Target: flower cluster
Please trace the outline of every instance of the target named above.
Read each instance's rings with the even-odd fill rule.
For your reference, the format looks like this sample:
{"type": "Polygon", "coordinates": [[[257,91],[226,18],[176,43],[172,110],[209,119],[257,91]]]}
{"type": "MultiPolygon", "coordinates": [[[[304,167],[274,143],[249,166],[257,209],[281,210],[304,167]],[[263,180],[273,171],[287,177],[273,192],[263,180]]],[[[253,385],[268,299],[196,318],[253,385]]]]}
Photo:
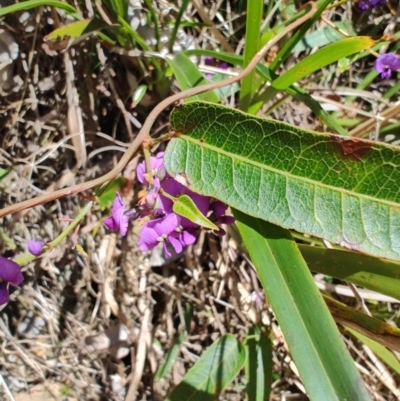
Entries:
{"type": "Polygon", "coordinates": [[[359,0],[358,3],[358,5],[361,10],[365,10],[382,5],[386,4],[386,0],[359,0]]]}
{"type": "MultiPolygon", "coordinates": [[[[129,220],[133,218],[140,218],[142,225],[138,243],[140,250],[147,251],[156,247],[159,243],[163,243],[165,253],[168,257],[172,256],[166,245],[170,244],[178,254],[184,247],[195,242],[200,226],[177,214],[173,210],[173,202],[170,198],[186,195],[192,199],[201,213],[206,216],[216,225],[231,224],[235,221],[232,216],[225,215],[227,206],[221,202],[195,193],[166,173],[163,158],[164,153],[161,152],[150,158],[152,172],[147,174],[145,162],[140,163],[137,168],[137,174],[138,180],[147,187],[140,199],[138,208],[130,211],[126,210],[118,193],[113,205],[112,216],[103,221],[110,230],[120,230],[121,235],[126,235],[129,220]]],[[[224,236],[225,232],[221,227],[217,233],[224,236]]]]}
{"type": "Polygon", "coordinates": [[[20,285],[23,281],[23,277],[20,266],[17,263],[2,256],[0,256],[0,305],[7,303],[9,299],[9,295],[8,288],[9,284],[16,286],[20,285]]]}
{"type": "Polygon", "coordinates": [[[400,68],[400,59],[396,54],[392,53],[388,53],[380,56],[376,59],[374,66],[375,70],[379,72],[381,74],[381,78],[383,79],[387,79],[391,77],[393,71],[399,70],[400,68]]]}

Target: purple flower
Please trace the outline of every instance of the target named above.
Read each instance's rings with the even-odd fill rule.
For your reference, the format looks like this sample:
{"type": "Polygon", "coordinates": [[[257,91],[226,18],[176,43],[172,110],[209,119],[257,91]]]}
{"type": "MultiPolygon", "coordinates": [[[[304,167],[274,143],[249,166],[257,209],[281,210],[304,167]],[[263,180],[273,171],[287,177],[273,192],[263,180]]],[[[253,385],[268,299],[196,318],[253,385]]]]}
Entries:
{"type": "Polygon", "coordinates": [[[174,213],[170,213],[164,217],[159,219],[149,221],[142,227],[138,243],[140,250],[147,251],[152,249],[162,242],[164,246],[164,251],[168,258],[171,255],[166,246],[168,240],[178,254],[184,248],[178,238],[179,234],[176,230],[180,224],[180,217],[174,213]]]}
{"type": "Polygon", "coordinates": [[[125,236],[127,234],[129,219],[130,221],[130,213],[126,211],[126,210],[119,193],[116,193],[116,197],[113,203],[112,210],[112,215],[103,221],[103,222],[111,231],[115,231],[119,229],[121,236],[125,236]]]}
{"type": "Polygon", "coordinates": [[[378,6],[382,5],[386,3],[386,0],[359,0],[358,3],[358,5],[361,10],[365,10],[378,6]]]}
{"type": "Polygon", "coordinates": [[[28,251],[32,254],[36,256],[40,255],[44,247],[44,241],[40,239],[36,239],[38,240],[28,240],[27,244],[28,248],[28,251]]]}
{"type": "Polygon", "coordinates": [[[388,53],[380,56],[376,59],[374,66],[375,70],[379,72],[381,74],[381,78],[383,79],[387,79],[391,77],[393,71],[400,69],[400,59],[396,54],[392,53],[388,53]]]}
{"type": "MultiPolygon", "coordinates": [[[[182,195],[188,195],[193,201],[196,205],[199,210],[202,214],[207,215],[210,205],[210,198],[205,196],[199,195],[195,193],[185,186],[174,179],[171,178],[164,180],[161,184],[162,189],[169,194],[175,197],[178,197],[182,195]]],[[[160,198],[162,207],[166,213],[173,213],[173,201],[166,197],[161,195],[160,198]]],[[[183,217],[181,217],[181,226],[184,228],[198,228],[198,225],[183,217]]]]}
{"type": "Polygon", "coordinates": [[[23,277],[20,266],[17,263],[2,256],[0,256],[0,305],[7,303],[9,299],[8,284],[13,284],[11,285],[17,286],[22,283],[23,277]]]}
{"type": "MultiPolygon", "coordinates": [[[[153,155],[150,159],[150,163],[155,180],[153,184],[159,188],[159,182],[165,178],[166,174],[163,157],[164,157],[164,152],[160,152],[154,157],[153,155]]],[[[144,160],[137,167],[137,177],[139,181],[143,184],[149,184],[149,183],[146,177],[146,165],[144,160]]]]}
{"type": "MultiPolygon", "coordinates": [[[[142,227],[140,232],[138,244],[141,250],[147,251],[152,249],[162,242],[164,247],[165,254],[169,257],[171,256],[166,244],[171,244],[177,253],[180,253],[185,246],[193,244],[196,240],[200,227],[198,224],[194,223],[188,219],[178,215],[173,210],[173,200],[165,194],[175,198],[184,195],[189,196],[203,215],[208,217],[217,224],[232,224],[235,219],[231,216],[225,216],[227,206],[221,202],[213,200],[209,197],[197,194],[192,191],[186,186],[166,173],[163,159],[164,153],[162,152],[150,158],[150,164],[154,178],[154,182],[149,184],[149,177],[146,172],[146,168],[145,161],[139,164],[137,170],[137,176],[139,181],[147,186],[140,198],[139,205],[140,215],[145,223],[142,227]]],[[[224,235],[225,231],[221,228],[216,234],[224,235]]]]}

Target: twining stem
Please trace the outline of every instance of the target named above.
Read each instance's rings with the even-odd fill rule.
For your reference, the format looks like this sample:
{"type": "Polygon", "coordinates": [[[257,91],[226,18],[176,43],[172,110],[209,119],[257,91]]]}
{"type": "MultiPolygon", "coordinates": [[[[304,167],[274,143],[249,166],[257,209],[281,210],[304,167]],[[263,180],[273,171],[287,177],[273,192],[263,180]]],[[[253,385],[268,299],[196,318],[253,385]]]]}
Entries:
{"type": "Polygon", "coordinates": [[[241,80],[249,74],[272,47],[290,32],[297,28],[309,19],[317,10],[316,4],[312,1],[305,5],[311,9],[306,14],[286,27],[273,38],[258,52],[244,70],[236,76],[219,82],[215,82],[200,86],[188,89],[182,92],[173,95],[163,100],[151,111],[138,134],[116,166],[108,173],[96,179],[67,188],[58,190],[49,194],[43,195],[0,209],[0,218],[32,207],[82,192],[101,185],[106,182],[114,179],[124,168],[145,140],[150,138],[149,133],[155,121],[163,110],[172,104],[183,99],[208,91],[218,89],[232,84],[241,80]]]}
{"type": "MultiPolygon", "coordinates": [[[[59,245],[66,236],[70,234],[81,221],[85,215],[89,212],[93,204],[93,201],[90,201],[79,213],[66,229],[56,238],[48,244],[52,248],[53,248],[59,245]]],[[[37,256],[28,254],[26,255],[22,255],[15,258],[13,260],[20,265],[23,265],[37,258],[37,256]]]]}

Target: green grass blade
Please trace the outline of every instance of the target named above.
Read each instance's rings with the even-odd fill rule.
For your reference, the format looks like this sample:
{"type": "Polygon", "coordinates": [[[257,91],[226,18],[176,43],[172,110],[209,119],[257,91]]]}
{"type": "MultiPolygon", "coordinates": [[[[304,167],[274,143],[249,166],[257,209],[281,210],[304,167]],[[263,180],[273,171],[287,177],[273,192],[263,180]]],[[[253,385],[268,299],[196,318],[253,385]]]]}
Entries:
{"type": "MultiPolygon", "coordinates": [[[[203,85],[208,83],[198,69],[193,63],[186,55],[182,53],[178,53],[173,59],[167,59],[168,62],[179,84],[182,91],[196,86],[203,85]]],[[[219,99],[218,95],[213,91],[209,91],[204,93],[190,97],[185,99],[185,101],[201,100],[205,100],[214,103],[218,103],[219,99]]]]}
{"type": "Polygon", "coordinates": [[[75,8],[68,4],[60,1],[52,0],[28,0],[30,1],[25,1],[12,5],[5,7],[0,8],[0,17],[9,14],[17,12],[29,10],[36,7],[45,6],[55,7],[63,10],[74,18],[77,19],[81,19],[81,16],[77,12],[75,8]]]}
{"type": "Polygon", "coordinates": [[[389,350],[385,347],[379,343],[365,336],[350,328],[345,329],[361,342],[368,346],[375,354],[377,356],[388,366],[392,369],[400,376],[400,362],[393,353],[393,352],[389,350]]]}
{"type": "Polygon", "coordinates": [[[200,358],[184,377],[182,381],[172,392],[166,401],[209,401],[216,400],[220,394],[237,375],[243,366],[245,361],[245,350],[242,344],[232,335],[225,335],[207,349],[200,358]]]}
{"type": "Polygon", "coordinates": [[[238,211],[234,211],[238,226],[264,289],[279,323],[309,396],[313,400],[342,400],[363,401],[370,400],[368,393],[341,338],[340,334],[314,282],[313,278],[296,245],[288,231],[244,214],[238,211]]]}
{"type": "Polygon", "coordinates": [[[395,183],[400,182],[400,149],[386,144],[308,131],[278,121],[259,118],[223,106],[201,102],[193,102],[174,109],[170,116],[171,125],[180,135],[169,142],[164,159],[167,171],[173,176],[184,173],[191,189],[198,193],[216,198],[243,212],[281,226],[312,235],[360,252],[388,259],[400,260],[400,191],[395,183]]]}
{"type": "MultiPolygon", "coordinates": [[[[247,66],[253,58],[259,48],[260,32],[262,14],[264,1],[262,0],[247,0],[246,27],[246,31],[244,53],[244,58],[243,67],[247,66]]],[[[251,103],[255,90],[254,84],[255,72],[254,70],[246,76],[242,81],[241,86],[239,108],[242,110],[246,111],[251,103]]]]}
{"type": "Polygon", "coordinates": [[[373,46],[375,42],[369,37],[354,37],[350,38],[346,38],[326,46],[302,60],[288,71],[273,81],[272,85],[275,89],[282,90],[288,87],[301,79],[308,76],[314,72],[343,58],[359,52],[373,46]]]}
{"type": "Polygon", "coordinates": [[[185,339],[187,334],[181,333],[177,340],[168,352],[165,358],[165,363],[161,364],[154,377],[154,381],[156,382],[167,375],[173,366],[179,355],[180,351],[180,347],[182,343],[185,339]]]}
{"type": "Polygon", "coordinates": [[[400,264],[386,260],[375,258],[357,253],[305,245],[299,245],[300,250],[310,269],[315,272],[341,279],[400,300],[400,264]]]}
{"type": "Polygon", "coordinates": [[[110,27],[107,23],[101,20],[97,19],[86,19],[74,22],[73,22],[58,28],[53,31],[46,36],[43,40],[53,46],[61,46],[60,50],[64,50],[78,43],[86,38],[90,35],[108,27],[110,27]],[[67,41],[64,43],[62,42],[67,41]]]}
{"type": "MultiPolygon", "coordinates": [[[[296,45],[305,35],[308,30],[319,18],[322,13],[325,9],[333,0],[324,0],[320,2],[317,2],[318,8],[315,14],[306,22],[303,25],[299,30],[294,33],[292,37],[288,40],[279,52],[269,67],[275,72],[279,67],[287,58],[290,54],[296,45]]],[[[303,10],[301,13],[306,13],[303,10]]],[[[298,12],[299,16],[302,15],[298,12]]]]}
{"type": "Polygon", "coordinates": [[[272,344],[265,327],[259,325],[255,325],[250,328],[247,336],[246,347],[246,359],[245,372],[247,380],[246,391],[248,401],[268,401],[271,389],[272,381],[272,344]]]}
{"type": "Polygon", "coordinates": [[[173,49],[173,45],[174,45],[177,33],[181,23],[182,17],[187,7],[190,2],[190,0],[183,0],[174,24],[169,43],[169,47],[168,48],[170,53],[172,53],[173,49]]]}
{"type": "Polygon", "coordinates": [[[336,322],[346,327],[351,328],[380,343],[400,353],[400,329],[378,319],[367,315],[363,312],[358,311],[351,308],[346,305],[327,296],[324,296],[325,301],[336,322]]]}
{"type": "MultiPolygon", "coordinates": [[[[315,100],[306,92],[297,86],[292,85],[284,90],[288,95],[292,96],[309,107],[319,119],[333,131],[345,136],[349,136],[349,133],[342,127],[338,123],[332,116],[322,108],[320,103],[315,100]]],[[[234,65],[242,66],[243,62],[243,56],[222,52],[218,52],[206,50],[192,50],[184,52],[187,55],[207,55],[234,65]]],[[[256,67],[259,74],[269,82],[271,82],[279,76],[262,63],[258,63],[256,67]]],[[[265,91],[261,96],[255,98],[249,109],[250,114],[254,114],[253,111],[257,111],[260,105],[265,104],[264,97],[266,93],[265,91]]],[[[269,88],[276,93],[278,92],[273,88],[269,88]]]]}

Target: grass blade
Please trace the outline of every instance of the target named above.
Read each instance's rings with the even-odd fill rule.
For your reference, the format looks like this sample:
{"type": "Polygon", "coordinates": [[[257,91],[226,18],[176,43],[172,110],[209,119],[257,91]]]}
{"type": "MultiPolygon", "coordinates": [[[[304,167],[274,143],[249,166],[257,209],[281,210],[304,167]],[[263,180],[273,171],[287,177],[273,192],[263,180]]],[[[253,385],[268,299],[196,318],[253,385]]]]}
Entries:
{"type": "Polygon", "coordinates": [[[172,392],[166,401],[209,401],[216,400],[219,395],[226,387],[237,375],[244,364],[245,360],[245,350],[242,344],[232,335],[225,335],[207,349],[196,363],[187,373],[182,381],[172,392]]]}
{"type": "Polygon", "coordinates": [[[363,401],[371,399],[345,347],[338,330],[326,306],[300,253],[289,232],[281,228],[246,215],[238,211],[234,211],[238,226],[259,276],[261,282],[282,330],[294,360],[311,400],[342,400],[363,401]]]}

